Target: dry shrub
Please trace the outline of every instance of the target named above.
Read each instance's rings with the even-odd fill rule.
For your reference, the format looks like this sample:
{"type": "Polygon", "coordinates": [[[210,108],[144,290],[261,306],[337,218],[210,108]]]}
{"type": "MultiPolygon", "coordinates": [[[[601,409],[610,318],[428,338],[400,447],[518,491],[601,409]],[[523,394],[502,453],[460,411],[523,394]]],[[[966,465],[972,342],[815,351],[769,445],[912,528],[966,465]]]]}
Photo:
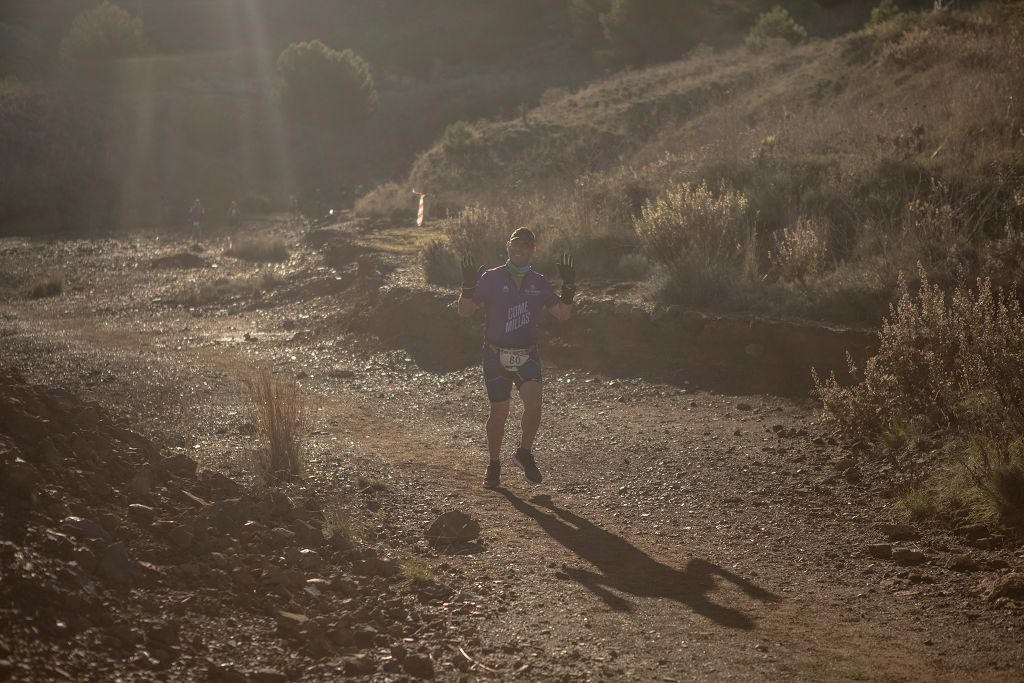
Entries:
{"type": "Polygon", "coordinates": [[[262,367],[252,372],[245,380],[249,403],[261,445],[252,455],[253,473],[256,481],[262,485],[283,481],[299,475],[303,469],[304,403],[294,378],[283,379],[275,377],[268,368],[262,367]]]}
{"type": "Polygon", "coordinates": [[[460,282],[461,272],[457,257],[444,239],[432,239],[421,250],[419,256],[425,279],[427,283],[445,286],[455,285],[460,282]]]}
{"type": "Polygon", "coordinates": [[[374,218],[381,218],[397,222],[412,222],[415,218],[418,205],[418,197],[407,187],[395,182],[386,182],[376,187],[369,192],[357,199],[354,205],[354,213],[359,216],[374,218]]]}
{"type": "Polygon", "coordinates": [[[505,208],[490,208],[479,205],[473,205],[462,210],[446,229],[446,233],[453,252],[457,255],[471,254],[478,264],[489,266],[505,261],[507,254],[505,247],[508,237],[514,228],[510,216],[510,212],[505,208]]]}
{"type": "Polygon", "coordinates": [[[904,33],[900,39],[884,46],[880,56],[882,62],[900,67],[926,68],[942,57],[950,45],[950,35],[943,27],[914,27],[904,33]]]}
{"type": "Polygon", "coordinates": [[[1012,488],[1016,482],[1024,481],[1022,451],[1024,436],[1024,316],[1017,295],[994,289],[989,280],[979,279],[974,289],[960,283],[949,296],[939,287],[930,283],[922,268],[920,290],[914,295],[901,277],[898,298],[882,328],[878,354],[867,362],[861,375],[851,362],[851,373],[862,379],[852,387],[840,387],[834,376],[824,383],[815,375],[816,393],[823,403],[825,416],[847,431],[876,437],[912,426],[942,445],[941,451],[957,461],[976,489],[983,504],[973,511],[980,515],[993,511],[1007,521],[1024,515],[1024,498],[1012,488]]]}
{"type": "Polygon", "coordinates": [[[703,182],[699,185],[684,184],[675,186],[653,201],[646,202],[634,226],[641,244],[651,259],[664,265],[681,296],[690,301],[699,302],[713,294],[715,288],[754,274],[756,267],[756,242],[748,211],[748,200],[742,193],[731,191],[724,184],[716,194],[703,182]]]}
{"type": "Polygon", "coordinates": [[[769,259],[775,272],[782,280],[805,286],[809,277],[817,276],[825,265],[826,249],[826,230],[821,221],[801,216],[792,227],[785,228],[781,234],[775,236],[775,248],[769,251],[769,259]]]}
{"type": "Polygon", "coordinates": [[[1024,287],[1024,226],[1015,229],[1011,223],[1007,223],[1002,236],[989,244],[986,250],[982,270],[983,274],[1007,289],[1019,290],[1024,287]]]}
{"type": "Polygon", "coordinates": [[[52,270],[32,281],[28,291],[28,297],[34,299],[51,297],[60,295],[65,291],[66,285],[65,276],[63,272],[59,270],[52,270]]]}
{"type": "Polygon", "coordinates": [[[286,243],[283,238],[263,237],[241,239],[231,249],[224,251],[225,255],[245,260],[257,262],[273,262],[278,263],[287,261],[290,255],[286,243]]]}

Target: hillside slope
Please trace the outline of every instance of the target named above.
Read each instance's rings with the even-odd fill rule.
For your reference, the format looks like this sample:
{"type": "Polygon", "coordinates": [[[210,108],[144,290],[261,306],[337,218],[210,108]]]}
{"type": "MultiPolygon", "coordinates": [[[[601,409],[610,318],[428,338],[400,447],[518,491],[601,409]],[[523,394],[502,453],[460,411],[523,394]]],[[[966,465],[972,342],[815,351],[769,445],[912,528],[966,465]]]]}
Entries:
{"type": "MultiPolygon", "coordinates": [[[[715,191],[723,182],[747,198],[756,238],[757,275],[772,283],[780,271],[769,252],[779,250],[783,230],[809,221],[827,256],[817,269],[825,277],[837,271],[861,299],[840,312],[831,300],[810,301],[804,290],[795,312],[839,319],[878,320],[899,272],[911,272],[920,260],[939,282],[951,280],[961,265],[969,274],[990,273],[1003,284],[1020,285],[1015,269],[998,268],[988,248],[1009,232],[1019,236],[1024,172],[1024,41],[1022,4],[1006,3],[964,12],[943,11],[911,14],[829,41],[814,41],[796,48],[756,53],[741,49],[720,54],[704,53],[676,63],[622,74],[546,101],[518,119],[475,124],[471,138],[456,146],[444,138],[415,162],[410,183],[434,194],[438,206],[518,206],[517,217],[556,231],[562,243],[585,249],[586,240],[572,238],[598,229],[635,241],[631,226],[645,202],[677,184],[706,182],[715,191]]],[[[808,290],[806,277],[797,289],[808,290]]]]}

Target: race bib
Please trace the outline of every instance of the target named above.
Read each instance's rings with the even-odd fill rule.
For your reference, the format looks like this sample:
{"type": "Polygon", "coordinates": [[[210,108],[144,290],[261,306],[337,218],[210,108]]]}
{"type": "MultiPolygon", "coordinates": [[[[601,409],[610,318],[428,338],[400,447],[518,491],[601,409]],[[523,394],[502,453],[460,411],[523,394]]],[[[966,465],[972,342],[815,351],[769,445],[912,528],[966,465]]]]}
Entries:
{"type": "Polygon", "coordinates": [[[530,349],[500,349],[499,356],[499,360],[503,368],[510,372],[515,372],[525,364],[529,358],[530,354],[530,349]]]}

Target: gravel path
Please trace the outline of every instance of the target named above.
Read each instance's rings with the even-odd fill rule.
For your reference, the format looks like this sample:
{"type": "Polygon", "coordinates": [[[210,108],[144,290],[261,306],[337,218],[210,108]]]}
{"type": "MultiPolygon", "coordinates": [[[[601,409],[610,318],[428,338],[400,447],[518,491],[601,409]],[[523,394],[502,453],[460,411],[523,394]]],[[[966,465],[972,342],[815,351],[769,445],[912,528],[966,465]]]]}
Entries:
{"type": "MultiPolygon", "coordinates": [[[[130,241],[55,242],[0,241],[0,262],[11,284],[0,306],[1,363],[42,384],[63,387],[100,402],[162,447],[184,449],[202,466],[246,482],[245,454],[253,447],[238,379],[258,362],[300,377],[309,420],[307,471],[301,489],[346,513],[380,553],[419,563],[453,594],[437,605],[446,627],[428,637],[438,677],[592,680],[1019,680],[1024,674],[1024,608],[1012,600],[986,601],[976,590],[981,582],[1022,570],[1024,553],[994,535],[989,549],[947,532],[894,529],[882,468],[869,452],[841,443],[820,423],[814,404],[769,396],[739,396],[545,366],[545,415],[535,452],[546,483],[530,488],[511,464],[518,408],[510,417],[502,489],[483,490],[485,395],[475,366],[440,374],[423,370],[407,353],[351,331],[346,321],[366,302],[346,278],[354,267],[325,271],[315,250],[299,247],[270,291],[210,294],[200,305],[173,304],[187,287],[261,276],[255,267],[207,252],[205,269],[149,268],[150,259],[179,252],[182,245],[141,237],[130,241]],[[481,539],[453,554],[440,552],[423,540],[423,532],[440,512],[461,509],[481,523],[481,539]],[[58,299],[27,300],[17,292],[27,275],[53,265],[63,266],[73,290],[58,299]],[[902,565],[884,557],[883,546],[921,550],[920,564],[902,565]],[[974,571],[946,569],[952,559],[968,555],[974,571]],[[372,496],[355,482],[380,482],[372,496]]],[[[314,658],[290,672],[293,677],[330,677],[314,658]]],[[[398,251],[391,276],[409,276],[408,257],[398,251]]],[[[387,680],[406,675],[379,668],[368,675],[387,680]]],[[[240,650],[236,669],[253,671],[240,650]]]]}

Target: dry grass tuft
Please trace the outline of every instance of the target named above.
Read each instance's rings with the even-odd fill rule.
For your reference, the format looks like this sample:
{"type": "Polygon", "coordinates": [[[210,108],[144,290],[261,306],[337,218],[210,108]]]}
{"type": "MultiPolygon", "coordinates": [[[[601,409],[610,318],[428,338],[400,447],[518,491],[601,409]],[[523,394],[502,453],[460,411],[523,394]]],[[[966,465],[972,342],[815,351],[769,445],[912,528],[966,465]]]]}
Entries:
{"type": "Polygon", "coordinates": [[[420,250],[420,261],[426,283],[447,286],[453,286],[459,284],[461,275],[458,259],[445,239],[433,239],[420,250]]]}
{"type": "Polygon", "coordinates": [[[800,216],[794,226],[783,229],[782,233],[775,236],[775,250],[769,250],[769,258],[776,275],[784,281],[806,286],[808,279],[819,274],[825,264],[827,231],[820,221],[800,216]]]}
{"type": "Polygon", "coordinates": [[[33,281],[29,288],[28,293],[29,298],[35,299],[52,297],[61,295],[65,291],[66,285],[65,277],[63,272],[59,270],[52,270],[33,281]]]}
{"type": "Polygon", "coordinates": [[[389,486],[386,480],[377,477],[360,474],[356,479],[356,487],[362,492],[372,492],[374,493],[385,492],[389,490],[389,486]]]}
{"type": "Polygon", "coordinates": [[[418,584],[432,582],[436,579],[437,574],[429,564],[423,560],[416,558],[407,558],[400,561],[401,575],[407,581],[418,584]]]}
{"type": "Polygon", "coordinates": [[[337,544],[336,536],[342,538],[351,546],[361,542],[364,531],[364,525],[357,523],[354,519],[339,508],[333,507],[325,510],[323,532],[326,538],[337,544]]]}
{"type": "Polygon", "coordinates": [[[258,297],[264,292],[272,291],[285,283],[280,275],[271,271],[265,271],[259,275],[247,277],[229,278],[217,278],[209,282],[193,284],[185,288],[172,299],[179,304],[192,307],[243,299],[258,297]]]}
{"type": "Polygon", "coordinates": [[[303,468],[304,402],[294,378],[284,379],[274,377],[269,369],[262,367],[252,372],[244,381],[261,446],[252,454],[251,460],[255,479],[261,486],[287,480],[301,474],[303,468]]]}

